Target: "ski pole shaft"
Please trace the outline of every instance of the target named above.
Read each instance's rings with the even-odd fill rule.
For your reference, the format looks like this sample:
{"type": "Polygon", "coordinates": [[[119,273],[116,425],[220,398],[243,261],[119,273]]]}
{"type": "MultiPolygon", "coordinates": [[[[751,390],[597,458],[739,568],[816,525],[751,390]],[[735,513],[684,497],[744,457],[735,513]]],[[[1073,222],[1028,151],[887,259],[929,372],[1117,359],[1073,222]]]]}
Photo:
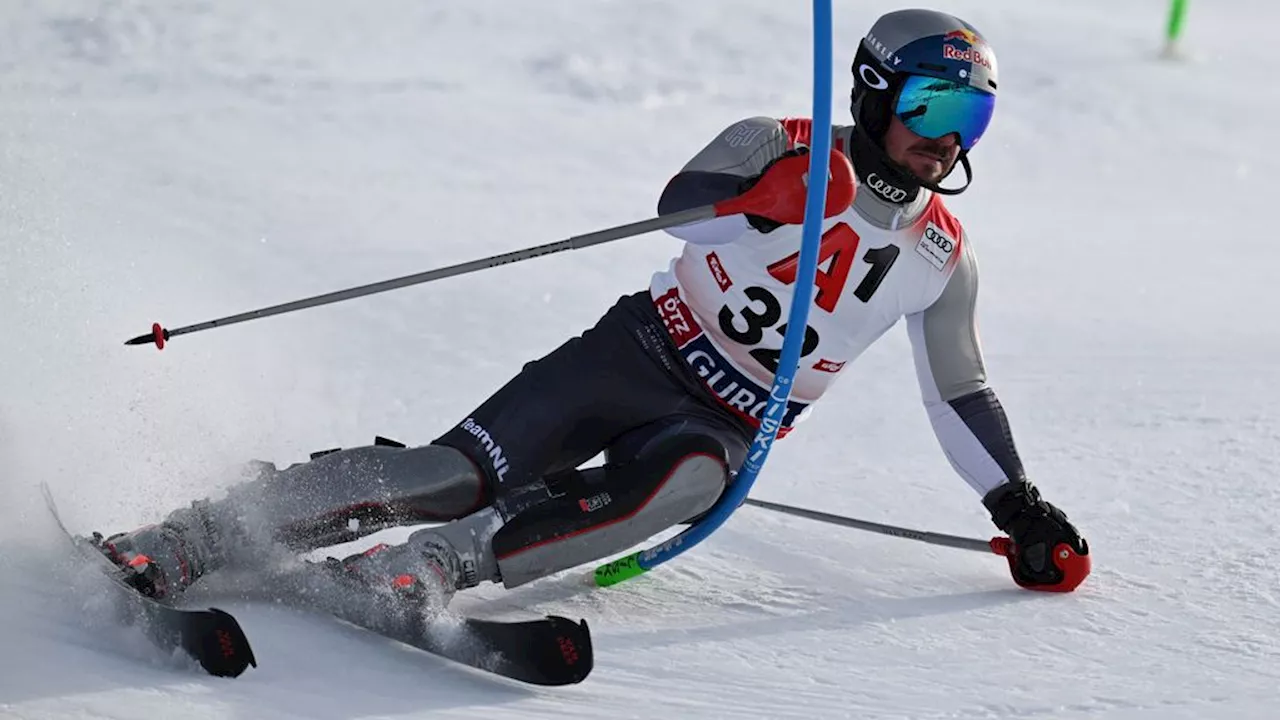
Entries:
{"type": "Polygon", "coordinates": [[[153,324],[152,332],[127,340],[125,345],[141,345],[154,343],[162,349],[165,341],[173,337],[276,315],[283,314],[464,274],[564,251],[580,249],[679,225],[715,218],[719,208],[714,205],[707,205],[641,221],[613,227],[551,243],[545,244],[397,278],[320,295],[170,330],[153,324]]]}
{"type": "Polygon", "coordinates": [[[1007,538],[998,536],[987,540],[916,530],[878,523],[751,498],[747,498],[743,503],[782,513],[837,525],[938,545],[968,550],[992,553],[1003,556],[1007,555],[1009,543],[1007,538]]]}
{"type": "MultiPolygon", "coordinates": [[[[126,341],[125,345],[143,345],[153,343],[160,349],[172,337],[305,309],[446,278],[555,253],[597,245],[672,227],[737,214],[755,214],[786,224],[799,224],[804,220],[808,188],[801,174],[808,166],[808,157],[794,156],[781,159],[744,193],[718,202],[568,238],[563,240],[424,272],[307,298],[170,330],[154,323],[151,332],[126,341]]],[[[851,203],[856,191],[848,159],[841,152],[832,150],[832,158],[842,162],[831,166],[843,170],[827,184],[825,216],[829,217],[844,211],[851,203]]]]}

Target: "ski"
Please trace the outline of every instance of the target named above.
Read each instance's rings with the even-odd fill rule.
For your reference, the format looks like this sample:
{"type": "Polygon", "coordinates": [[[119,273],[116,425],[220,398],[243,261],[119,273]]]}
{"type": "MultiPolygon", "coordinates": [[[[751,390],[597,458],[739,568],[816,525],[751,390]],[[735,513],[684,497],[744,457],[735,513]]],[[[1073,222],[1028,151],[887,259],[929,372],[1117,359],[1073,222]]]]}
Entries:
{"type": "Polygon", "coordinates": [[[577,621],[555,615],[516,621],[483,620],[451,611],[416,606],[411,600],[345,582],[341,575],[334,575],[327,564],[306,563],[279,571],[270,579],[258,584],[264,598],[281,605],[315,613],[460,664],[524,683],[548,686],[575,684],[584,680],[593,668],[594,658],[590,631],[585,620],[577,621]]]}
{"type": "Polygon", "coordinates": [[[438,619],[422,633],[383,628],[366,628],[381,635],[464,665],[525,683],[548,686],[575,684],[584,680],[593,668],[593,651],[589,629],[585,620],[575,621],[559,616],[548,616],[525,621],[493,621],[466,617],[438,619]]]}
{"type": "Polygon", "coordinates": [[[286,582],[277,585],[276,602],[325,615],[385,638],[405,644],[442,658],[506,678],[537,685],[554,686],[578,683],[585,679],[593,668],[593,652],[590,632],[585,620],[576,622],[558,615],[519,621],[500,621],[479,619],[446,611],[433,613],[398,604],[398,600],[361,590],[338,586],[313,586],[311,591],[298,593],[299,586],[286,582]]]}
{"type": "Polygon", "coordinates": [[[237,677],[250,666],[258,666],[247,638],[234,617],[220,609],[192,610],[175,608],[139,593],[124,580],[122,571],[85,538],[75,536],[66,527],[59,515],[49,487],[42,483],[42,491],[48,508],[59,528],[80,557],[100,570],[114,592],[119,606],[128,622],[138,625],[157,648],[170,652],[180,648],[196,661],[211,675],[222,677],[237,677]]]}

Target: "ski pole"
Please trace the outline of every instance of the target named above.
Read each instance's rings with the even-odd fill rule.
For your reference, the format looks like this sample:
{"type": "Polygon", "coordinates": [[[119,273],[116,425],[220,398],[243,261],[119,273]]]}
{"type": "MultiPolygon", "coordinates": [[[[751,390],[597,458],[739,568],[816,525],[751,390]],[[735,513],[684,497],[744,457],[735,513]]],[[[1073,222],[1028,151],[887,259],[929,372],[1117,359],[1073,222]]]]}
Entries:
{"type": "MultiPolygon", "coordinates": [[[[773,167],[796,165],[779,173],[768,173],[743,194],[715,203],[572,237],[567,239],[401,277],[297,300],[170,330],[154,322],[151,332],[126,340],[125,345],[144,345],[154,343],[158,349],[163,349],[166,341],[177,336],[324,305],[518,262],[550,254],[602,244],[672,227],[737,214],[754,214],[787,224],[800,224],[803,220],[806,188],[797,182],[785,182],[786,178],[800,177],[808,162],[808,157],[798,155],[782,158],[773,167]],[[768,179],[770,175],[781,180],[768,179]]],[[[829,184],[826,200],[827,217],[843,211],[850,204],[854,191],[853,178],[849,175],[834,178],[829,184]]]]}
{"type": "Polygon", "coordinates": [[[743,503],[791,515],[843,526],[932,544],[968,550],[994,553],[1001,556],[1009,556],[1011,540],[1002,536],[997,536],[987,540],[916,530],[878,523],[751,498],[747,498],[743,503]]]}

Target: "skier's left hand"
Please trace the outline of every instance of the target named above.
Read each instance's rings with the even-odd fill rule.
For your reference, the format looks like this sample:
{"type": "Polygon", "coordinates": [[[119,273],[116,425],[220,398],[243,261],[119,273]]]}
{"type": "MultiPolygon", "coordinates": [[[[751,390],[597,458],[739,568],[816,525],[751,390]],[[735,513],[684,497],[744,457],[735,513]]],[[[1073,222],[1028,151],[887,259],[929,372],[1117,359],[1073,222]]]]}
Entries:
{"type": "Polygon", "coordinates": [[[1008,534],[1011,541],[1006,554],[1014,581],[1022,587],[1033,590],[1059,592],[1071,592],[1084,581],[1091,571],[1091,560],[1087,542],[1060,509],[1041,498],[1038,489],[1029,482],[1012,482],[997,488],[987,495],[983,501],[997,527],[1008,534]]]}

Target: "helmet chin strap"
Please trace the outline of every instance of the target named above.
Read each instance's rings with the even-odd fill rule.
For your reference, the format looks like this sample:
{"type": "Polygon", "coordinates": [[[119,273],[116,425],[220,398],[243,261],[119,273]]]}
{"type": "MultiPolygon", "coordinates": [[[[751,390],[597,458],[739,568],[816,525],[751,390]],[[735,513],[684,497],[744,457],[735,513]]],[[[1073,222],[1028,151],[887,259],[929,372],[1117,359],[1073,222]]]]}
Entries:
{"type": "Polygon", "coordinates": [[[972,169],[968,159],[968,150],[961,150],[957,161],[943,178],[944,179],[953,172],[957,164],[963,167],[965,173],[966,179],[963,185],[957,188],[943,188],[939,184],[921,181],[919,181],[920,185],[936,193],[944,195],[952,196],[960,194],[970,186],[973,180],[972,169]]]}

